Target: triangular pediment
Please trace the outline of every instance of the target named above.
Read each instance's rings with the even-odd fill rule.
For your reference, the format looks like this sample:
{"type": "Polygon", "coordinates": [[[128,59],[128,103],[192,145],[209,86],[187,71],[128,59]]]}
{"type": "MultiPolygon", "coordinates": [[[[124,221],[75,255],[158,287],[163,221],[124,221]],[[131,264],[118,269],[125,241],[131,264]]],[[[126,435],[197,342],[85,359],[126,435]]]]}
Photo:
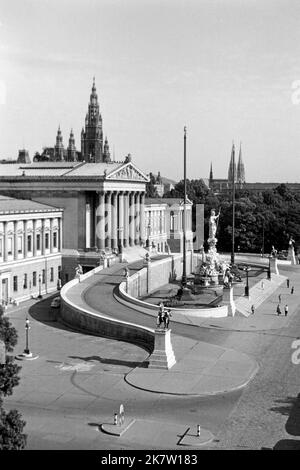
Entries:
{"type": "Polygon", "coordinates": [[[149,181],[149,178],[140,170],[133,164],[129,162],[116,169],[107,175],[106,174],[106,179],[111,180],[127,180],[145,182],[145,183],[149,181]]]}

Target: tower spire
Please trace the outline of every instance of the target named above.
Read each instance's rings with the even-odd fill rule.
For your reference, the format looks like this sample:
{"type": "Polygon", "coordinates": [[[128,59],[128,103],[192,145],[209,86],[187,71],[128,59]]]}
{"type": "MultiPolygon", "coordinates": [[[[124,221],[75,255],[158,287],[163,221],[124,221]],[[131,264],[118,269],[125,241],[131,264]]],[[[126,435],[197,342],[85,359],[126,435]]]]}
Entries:
{"type": "Polygon", "coordinates": [[[235,183],[236,179],[236,172],[235,153],[235,147],[234,142],[233,140],[232,147],[231,158],[228,171],[228,182],[230,186],[234,180],[235,183]]]}
{"type": "Polygon", "coordinates": [[[244,164],[242,158],[241,142],[240,141],[239,157],[237,167],[237,182],[241,185],[243,185],[245,182],[245,173],[244,164]]]}

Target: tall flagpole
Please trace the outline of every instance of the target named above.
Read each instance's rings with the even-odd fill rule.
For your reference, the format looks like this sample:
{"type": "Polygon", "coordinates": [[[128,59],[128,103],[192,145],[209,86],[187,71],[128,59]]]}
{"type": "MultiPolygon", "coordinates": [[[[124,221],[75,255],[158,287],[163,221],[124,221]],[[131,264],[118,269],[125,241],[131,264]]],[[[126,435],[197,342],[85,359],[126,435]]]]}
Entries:
{"type": "Polygon", "coordinates": [[[232,151],[232,243],[231,260],[231,264],[234,264],[235,260],[235,252],[234,254],[235,248],[235,149],[234,144],[233,142],[232,151]]]}
{"type": "Polygon", "coordinates": [[[186,287],[187,283],[186,268],[186,127],[184,127],[184,201],[183,222],[183,265],[182,282],[181,280],[182,287],[186,287]]]}

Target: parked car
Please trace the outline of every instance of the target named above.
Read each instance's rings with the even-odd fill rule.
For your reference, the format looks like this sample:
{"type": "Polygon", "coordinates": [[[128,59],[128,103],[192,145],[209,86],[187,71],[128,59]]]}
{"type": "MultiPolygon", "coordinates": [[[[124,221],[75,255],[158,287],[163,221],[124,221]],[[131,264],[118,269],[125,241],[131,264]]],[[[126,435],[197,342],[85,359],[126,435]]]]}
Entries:
{"type": "Polygon", "coordinates": [[[51,305],[51,307],[54,308],[59,308],[60,306],[60,299],[61,301],[60,297],[56,297],[52,300],[51,305]]]}

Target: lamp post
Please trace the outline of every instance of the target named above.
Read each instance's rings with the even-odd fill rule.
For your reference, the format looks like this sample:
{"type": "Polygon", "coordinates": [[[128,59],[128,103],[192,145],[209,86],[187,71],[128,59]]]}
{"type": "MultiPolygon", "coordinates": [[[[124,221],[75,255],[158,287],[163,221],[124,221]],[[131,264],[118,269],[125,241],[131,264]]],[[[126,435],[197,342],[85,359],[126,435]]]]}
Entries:
{"type": "Polygon", "coordinates": [[[28,318],[26,318],[25,326],[26,340],[26,345],[24,350],[24,354],[29,355],[31,354],[29,348],[29,331],[30,327],[29,323],[30,323],[28,318]]]}
{"type": "Polygon", "coordinates": [[[184,201],[183,222],[183,270],[181,283],[182,287],[186,287],[187,283],[186,268],[186,127],[184,127],[184,201]]]}
{"type": "Polygon", "coordinates": [[[268,280],[271,280],[271,255],[268,256],[269,262],[267,276],[268,280]]]}
{"type": "Polygon", "coordinates": [[[146,244],[149,249],[150,247],[150,243],[151,227],[151,223],[149,222],[147,227],[148,229],[148,233],[147,244],[146,244]]]}
{"type": "Polygon", "coordinates": [[[38,282],[39,284],[39,293],[38,298],[40,299],[42,298],[41,289],[41,282],[42,284],[41,274],[39,274],[38,282]]]}
{"type": "Polygon", "coordinates": [[[234,254],[235,248],[235,177],[236,179],[235,172],[235,147],[233,142],[232,151],[232,157],[231,161],[232,163],[232,243],[231,260],[231,264],[234,265],[235,259],[235,252],[234,254]]]}
{"type": "Polygon", "coordinates": [[[245,292],[245,296],[249,297],[249,281],[248,276],[249,272],[251,269],[248,265],[245,269],[246,275],[246,281],[245,292]]]}

